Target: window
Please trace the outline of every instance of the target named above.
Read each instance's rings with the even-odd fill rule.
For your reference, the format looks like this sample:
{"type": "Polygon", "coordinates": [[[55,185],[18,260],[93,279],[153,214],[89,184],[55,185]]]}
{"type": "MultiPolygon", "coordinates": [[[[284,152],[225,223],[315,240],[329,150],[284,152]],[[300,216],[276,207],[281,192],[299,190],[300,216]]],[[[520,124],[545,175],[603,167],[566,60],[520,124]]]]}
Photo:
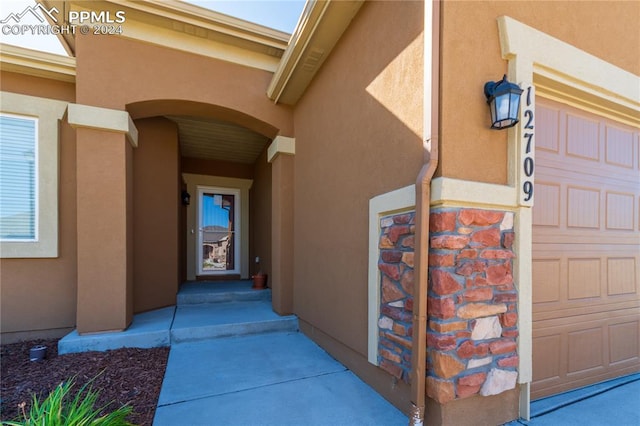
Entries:
{"type": "MultiPolygon", "coordinates": [[[[59,145],[69,141],[59,141],[60,123],[64,116],[68,102],[1,91],[0,116],[0,258],[58,258],[59,214],[58,202],[59,190],[59,145]]],[[[73,163],[66,166],[73,167],[73,163]]]]}
{"type": "Polygon", "coordinates": [[[37,241],[37,203],[37,171],[36,167],[38,150],[37,145],[37,119],[23,116],[0,114],[0,239],[6,241],[37,241]]]}

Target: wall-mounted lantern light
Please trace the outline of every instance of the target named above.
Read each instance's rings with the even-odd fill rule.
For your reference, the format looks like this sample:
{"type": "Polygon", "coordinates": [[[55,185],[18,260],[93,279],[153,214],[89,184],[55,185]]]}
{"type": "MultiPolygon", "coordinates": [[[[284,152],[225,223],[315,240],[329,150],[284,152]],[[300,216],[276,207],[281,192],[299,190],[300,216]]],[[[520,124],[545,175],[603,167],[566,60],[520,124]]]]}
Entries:
{"type": "Polygon", "coordinates": [[[182,190],[181,195],[182,204],[186,206],[190,204],[190,200],[191,196],[190,195],[186,190],[182,190]]]}
{"type": "Polygon", "coordinates": [[[496,82],[487,82],[484,87],[484,93],[490,106],[491,118],[491,129],[504,129],[515,126],[519,121],[519,114],[520,96],[523,91],[519,86],[508,81],[505,74],[503,80],[496,82]]]}

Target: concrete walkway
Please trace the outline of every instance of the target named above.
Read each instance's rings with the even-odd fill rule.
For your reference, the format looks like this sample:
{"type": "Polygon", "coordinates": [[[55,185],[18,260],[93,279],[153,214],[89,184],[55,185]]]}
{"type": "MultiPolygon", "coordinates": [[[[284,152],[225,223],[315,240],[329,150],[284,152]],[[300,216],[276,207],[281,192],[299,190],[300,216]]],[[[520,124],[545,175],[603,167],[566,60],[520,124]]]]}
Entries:
{"type": "Polygon", "coordinates": [[[153,425],[382,425],[408,425],[408,418],[314,343],[299,332],[280,332],[210,340],[201,342],[177,344],[172,346],[153,425]]]}

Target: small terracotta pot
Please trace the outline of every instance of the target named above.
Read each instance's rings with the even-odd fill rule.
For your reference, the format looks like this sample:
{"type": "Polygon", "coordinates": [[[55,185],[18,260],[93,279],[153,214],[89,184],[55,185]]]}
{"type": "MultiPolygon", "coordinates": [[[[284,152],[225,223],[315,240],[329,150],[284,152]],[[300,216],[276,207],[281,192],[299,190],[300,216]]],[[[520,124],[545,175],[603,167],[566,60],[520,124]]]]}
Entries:
{"type": "Polygon", "coordinates": [[[266,289],[267,278],[266,274],[259,273],[253,276],[252,277],[253,281],[253,285],[252,288],[257,290],[266,289]]]}

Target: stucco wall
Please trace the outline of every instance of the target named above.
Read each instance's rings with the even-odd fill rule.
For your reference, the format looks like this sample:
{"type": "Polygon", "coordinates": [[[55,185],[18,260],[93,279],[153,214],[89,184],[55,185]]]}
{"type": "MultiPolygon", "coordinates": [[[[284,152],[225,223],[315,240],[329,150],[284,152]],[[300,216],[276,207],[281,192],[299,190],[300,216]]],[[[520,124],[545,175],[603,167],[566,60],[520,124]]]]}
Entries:
{"type": "Polygon", "coordinates": [[[256,255],[260,257],[260,268],[265,274],[270,274],[271,268],[271,164],[267,162],[267,151],[266,148],[258,158],[254,165],[253,184],[250,191],[250,229],[249,274],[250,276],[258,272],[258,268],[255,262],[256,255]]]}
{"type": "MultiPolygon", "coordinates": [[[[59,337],[65,334],[75,325],[76,303],[76,215],[75,211],[76,195],[76,157],[75,132],[67,125],[61,125],[59,151],[60,160],[59,197],[59,257],[48,259],[0,259],[0,327],[3,343],[33,336],[46,336],[59,337]]],[[[31,95],[38,95],[66,101],[74,101],[73,85],[34,77],[26,77],[3,72],[0,77],[0,88],[5,91],[31,95]]]]}
{"type": "Polygon", "coordinates": [[[139,312],[175,304],[178,287],[178,262],[179,258],[178,229],[178,217],[180,206],[180,194],[178,177],[179,157],[177,126],[172,122],[163,118],[152,118],[137,121],[136,126],[139,132],[139,146],[133,151],[134,217],[134,312],[139,312]]]}
{"type": "Polygon", "coordinates": [[[441,42],[441,90],[440,175],[460,179],[502,184],[507,184],[507,132],[500,132],[489,129],[489,112],[483,92],[484,82],[499,80],[507,71],[507,61],[501,58],[497,21],[498,17],[506,15],[607,61],[636,75],[640,74],[637,48],[640,44],[640,32],[630,29],[637,28],[637,21],[640,14],[640,2],[591,2],[553,1],[539,2],[477,1],[442,1],[441,42]]]}
{"type": "Polygon", "coordinates": [[[158,100],[172,100],[165,108],[147,113],[129,108],[135,119],[164,114],[210,116],[244,126],[269,137],[275,137],[279,132],[286,135],[292,135],[291,107],[275,105],[264,95],[272,74],[268,72],[128,39],[116,37],[91,35],[77,37],[77,102],[116,109],[123,109],[130,104],[158,100]],[[191,108],[198,103],[202,105],[189,109],[185,104],[179,105],[179,100],[189,101],[191,108]]]}
{"type": "Polygon", "coordinates": [[[349,347],[362,356],[365,364],[367,351],[367,308],[368,204],[371,197],[414,183],[422,164],[422,128],[423,106],[422,64],[423,52],[422,32],[423,7],[421,2],[366,2],[323,66],[297,106],[294,116],[296,135],[294,213],[294,310],[301,319],[349,347]]]}

